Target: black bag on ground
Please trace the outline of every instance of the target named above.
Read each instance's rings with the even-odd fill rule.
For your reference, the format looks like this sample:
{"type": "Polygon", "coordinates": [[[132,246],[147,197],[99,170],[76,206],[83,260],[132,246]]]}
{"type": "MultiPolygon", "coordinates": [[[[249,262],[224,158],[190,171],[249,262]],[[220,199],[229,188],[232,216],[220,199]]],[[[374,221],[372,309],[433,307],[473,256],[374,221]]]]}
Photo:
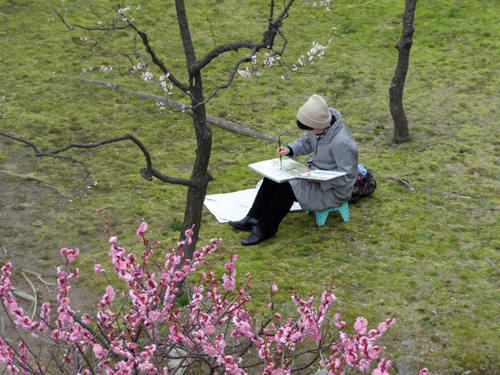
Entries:
{"type": "Polygon", "coordinates": [[[362,197],[371,195],[375,191],[377,184],[375,179],[370,170],[367,167],[366,171],[367,171],[366,175],[361,180],[357,179],[354,185],[353,191],[349,203],[355,203],[362,197]]]}

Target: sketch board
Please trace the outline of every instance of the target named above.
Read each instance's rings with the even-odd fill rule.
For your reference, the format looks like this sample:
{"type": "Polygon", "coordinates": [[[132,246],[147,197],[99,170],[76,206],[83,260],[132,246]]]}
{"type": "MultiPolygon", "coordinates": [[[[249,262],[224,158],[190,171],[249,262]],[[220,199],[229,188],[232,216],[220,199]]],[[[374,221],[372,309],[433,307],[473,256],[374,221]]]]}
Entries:
{"type": "Polygon", "coordinates": [[[300,178],[323,181],[333,179],[345,175],[345,172],[328,171],[311,169],[305,165],[287,157],[283,157],[281,163],[279,158],[276,158],[255,163],[248,165],[249,168],[262,175],[270,179],[279,183],[293,179],[300,178]]]}

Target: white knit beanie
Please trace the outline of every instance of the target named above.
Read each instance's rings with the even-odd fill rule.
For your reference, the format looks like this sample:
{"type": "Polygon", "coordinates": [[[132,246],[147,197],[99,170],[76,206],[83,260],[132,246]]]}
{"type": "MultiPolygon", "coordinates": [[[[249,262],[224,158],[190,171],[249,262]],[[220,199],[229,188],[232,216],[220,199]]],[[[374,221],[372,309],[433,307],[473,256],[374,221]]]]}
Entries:
{"type": "Polygon", "coordinates": [[[303,124],[309,127],[316,129],[323,129],[329,126],[332,118],[332,116],[328,108],[326,101],[319,95],[313,94],[303,106],[299,110],[297,114],[297,119],[303,124]]]}

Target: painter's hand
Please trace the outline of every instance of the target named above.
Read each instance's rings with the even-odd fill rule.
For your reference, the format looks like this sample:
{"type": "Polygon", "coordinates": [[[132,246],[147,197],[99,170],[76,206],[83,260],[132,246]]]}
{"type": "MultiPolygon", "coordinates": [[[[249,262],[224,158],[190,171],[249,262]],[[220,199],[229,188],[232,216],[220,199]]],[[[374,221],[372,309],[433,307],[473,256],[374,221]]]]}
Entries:
{"type": "Polygon", "coordinates": [[[276,156],[280,157],[281,156],[285,156],[289,154],[290,153],[290,149],[287,147],[278,147],[276,151],[276,156]]]}

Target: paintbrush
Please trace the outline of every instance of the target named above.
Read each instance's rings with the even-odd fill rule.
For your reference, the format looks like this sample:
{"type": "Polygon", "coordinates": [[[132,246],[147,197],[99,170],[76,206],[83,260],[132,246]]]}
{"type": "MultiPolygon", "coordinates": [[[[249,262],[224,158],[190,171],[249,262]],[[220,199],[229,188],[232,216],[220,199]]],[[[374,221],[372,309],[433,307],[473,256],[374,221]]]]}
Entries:
{"type": "Polygon", "coordinates": [[[282,161],[281,150],[281,146],[280,135],[278,139],[279,147],[278,149],[280,153],[280,168],[282,171],[282,161]]]}

